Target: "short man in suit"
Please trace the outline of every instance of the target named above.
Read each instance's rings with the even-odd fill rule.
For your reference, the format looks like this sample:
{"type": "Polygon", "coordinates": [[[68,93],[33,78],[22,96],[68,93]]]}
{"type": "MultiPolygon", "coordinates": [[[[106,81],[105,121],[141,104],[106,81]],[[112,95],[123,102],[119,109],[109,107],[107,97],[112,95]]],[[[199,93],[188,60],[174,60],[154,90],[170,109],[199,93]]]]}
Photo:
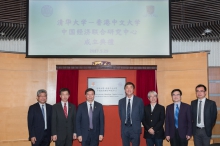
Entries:
{"type": "Polygon", "coordinates": [[[167,106],[166,110],[165,127],[165,132],[166,138],[169,142],[170,141],[171,146],[187,146],[188,144],[188,140],[191,138],[192,134],[192,122],[191,118],[190,105],[189,105],[185,103],[181,102],[182,91],[179,89],[174,89],[171,93],[172,99],[174,103],[171,104],[167,106]]]}
{"type": "Polygon", "coordinates": [[[193,126],[193,130],[194,142],[195,146],[209,146],[212,133],[212,129],[214,126],[216,122],[217,114],[217,107],[215,102],[206,98],[206,86],[200,84],[195,87],[197,99],[192,101],[191,103],[191,107],[193,126]]]}
{"type": "Polygon", "coordinates": [[[147,146],[162,146],[163,144],[163,140],[165,137],[164,131],[163,127],[165,118],[165,107],[157,103],[157,93],[154,91],[149,91],[148,94],[148,98],[150,102],[150,104],[144,107],[144,117],[142,123],[144,126],[144,137],[146,140],[147,146]]]}
{"type": "Polygon", "coordinates": [[[86,101],[82,103],[78,106],[76,121],[76,126],[77,124],[76,130],[79,142],[83,143],[82,144],[82,146],[97,146],[99,145],[99,141],[101,141],[103,140],[104,132],[104,115],[103,108],[102,104],[98,103],[99,102],[94,101],[95,93],[94,89],[90,88],[88,88],[85,92],[86,101]]]}
{"type": "Polygon", "coordinates": [[[30,106],[28,112],[28,123],[29,139],[31,142],[32,146],[49,146],[51,141],[51,123],[52,107],[51,105],[46,103],[47,99],[47,91],[43,89],[41,89],[37,91],[37,100],[38,102],[30,106]]]}
{"type": "Polygon", "coordinates": [[[73,139],[76,139],[76,121],[75,123],[76,117],[76,110],[75,105],[72,104],[68,102],[69,96],[70,96],[70,92],[68,88],[63,88],[60,90],[60,94],[61,102],[57,103],[58,104],[53,105],[52,110],[52,135],[53,141],[55,141],[56,146],[72,146],[72,143],[73,139]]]}
{"type": "Polygon", "coordinates": [[[119,114],[121,122],[121,134],[123,146],[130,146],[130,143],[132,143],[132,146],[139,146],[140,144],[141,125],[142,119],[143,121],[144,109],[144,105],[142,99],[138,97],[133,94],[134,93],[135,85],[131,82],[127,82],[124,87],[126,95],[127,96],[119,100],[118,109],[119,107],[119,114]]]}

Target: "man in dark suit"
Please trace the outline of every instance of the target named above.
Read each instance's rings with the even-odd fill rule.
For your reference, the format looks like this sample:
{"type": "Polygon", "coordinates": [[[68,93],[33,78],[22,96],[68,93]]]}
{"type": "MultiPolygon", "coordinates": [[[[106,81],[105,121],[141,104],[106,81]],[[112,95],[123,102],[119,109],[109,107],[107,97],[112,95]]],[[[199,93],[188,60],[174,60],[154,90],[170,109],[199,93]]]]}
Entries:
{"type": "Polygon", "coordinates": [[[150,102],[150,104],[144,107],[144,117],[142,123],[144,126],[144,137],[146,140],[147,146],[162,146],[163,144],[163,139],[165,138],[163,126],[165,118],[165,108],[157,103],[157,93],[154,91],[149,91],[148,94],[148,98],[150,102]]]}
{"type": "Polygon", "coordinates": [[[90,88],[88,88],[85,92],[86,101],[82,103],[78,106],[76,121],[76,126],[77,124],[76,130],[79,142],[83,143],[82,144],[82,146],[97,146],[99,145],[99,141],[101,141],[103,140],[104,132],[104,114],[102,104],[98,103],[99,102],[94,101],[95,93],[94,89],[90,88]]]}
{"type": "Polygon", "coordinates": [[[119,100],[118,109],[119,107],[119,114],[121,122],[121,134],[123,146],[130,146],[130,143],[132,143],[132,146],[139,146],[140,144],[141,124],[142,118],[143,120],[144,110],[144,105],[142,99],[133,95],[135,87],[133,83],[131,82],[127,82],[124,87],[126,95],[127,96],[119,100]]]}
{"type": "Polygon", "coordinates": [[[189,105],[185,103],[181,102],[182,91],[179,89],[174,89],[171,93],[172,99],[174,103],[167,106],[166,110],[165,127],[165,132],[166,138],[169,142],[170,141],[171,146],[187,146],[188,144],[188,140],[191,138],[192,134],[192,122],[191,118],[190,105],[189,105]]]}
{"type": "Polygon", "coordinates": [[[53,104],[52,113],[52,135],[53,141],[55,141],[56,146],[72,146],[72,143],[73,139],[76,139],[76,121],[75,123],[76,117],[76,110],[75,105],[72,104],[68,102],[69,96],[70,96],[70,92],[69,89],[65,88],[63,88],[60,90],[60,94],[61,102],[54,105],[53,104]]]}
{"type": "Polygon", "coordinates": [[[209,146],[212,133],[212,129],[214,126],[216,122],[217,114],[217,107],[215,102],[210,100],[206,98],[206,86],[199,84],[196,88],[196,95],[198,99],[192,101],[191,104],[191,109],[193,125],[193,130],[194,142],[195,146],[209,146]]]}
{"type": "Polygon", "coordinates": [[[31,141],[32,145],[33,146],[48,146],[50,145],[51,137],[51,123],[52,107],[51,105],[46,103],[47,99],[47,91],[43,89],[41,89],[37,91],[37,100],[38,102],[30,106],[28,112],[28,122],[29,140],[31,141]]]}

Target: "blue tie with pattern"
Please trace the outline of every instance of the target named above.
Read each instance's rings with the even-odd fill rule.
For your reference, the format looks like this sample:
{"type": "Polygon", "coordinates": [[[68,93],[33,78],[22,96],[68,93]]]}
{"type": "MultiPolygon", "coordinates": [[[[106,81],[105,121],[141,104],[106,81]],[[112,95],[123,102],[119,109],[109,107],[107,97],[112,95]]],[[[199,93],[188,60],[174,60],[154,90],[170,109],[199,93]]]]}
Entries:
{"type": "Polygon", "coordinates": [[[178,121],[179,109],[178,104],[176,104],[175,115],[174,113],[175,117],[174,116],[175,119],[175,127],[178,128],[178,121]]]}

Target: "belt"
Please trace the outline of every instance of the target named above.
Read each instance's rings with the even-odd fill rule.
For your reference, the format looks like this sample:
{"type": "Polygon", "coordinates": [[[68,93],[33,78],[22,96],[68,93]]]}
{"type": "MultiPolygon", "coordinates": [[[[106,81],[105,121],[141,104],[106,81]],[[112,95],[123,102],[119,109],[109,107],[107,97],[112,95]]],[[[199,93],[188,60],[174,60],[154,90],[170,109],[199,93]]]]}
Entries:
{"type": "Polygon", "coordinates": [[[206,127],[195,127],[198,129],[204,129],[206,127]]]}

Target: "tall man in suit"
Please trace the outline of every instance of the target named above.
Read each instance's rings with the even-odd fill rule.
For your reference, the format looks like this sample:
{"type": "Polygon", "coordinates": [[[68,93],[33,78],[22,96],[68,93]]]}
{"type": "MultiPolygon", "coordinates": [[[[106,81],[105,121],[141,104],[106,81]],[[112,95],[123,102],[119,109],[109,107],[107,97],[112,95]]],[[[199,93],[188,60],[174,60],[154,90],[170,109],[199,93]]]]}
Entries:
{"type": "Polygon", "coordinates": [[[150,102],[150,104],[144,107],[144,117],[142,123],[144,126],[144,137],[146,140],[147,146],[162,146],[163,144],[163,139],[165,138],[163,126],[165,118],[165,107],[157,103],[157,93],[154,91],[149,91],[148,94],[148,98],[150,102]]]}
{"type": "Polygon", "coordinates": [[[70,96],[70,92],[68,88],[63,88],[60,90],[60,94],[61,102],[57,103],[58,104],[53,105],[52,110],[52,135],[53,141],[55,141],[56,146],[72,146],[72,143],[73,139],[76,139],[76,121],[75,123],[76,117],[76,110],[75,105],[72,104],[68,102],[69,96],[70,96]]]}
{"type": "Polygon", "coordinates": [[[127,82],[124,87],[126,95],[127,96],[119,100],[118,109],[119,107],[119,114],[121,122],[121,134],[123,146],[130,146],[130,143],[132,143],[132,146],[139,146],[140,144],[141,124],[142,118],[143,120],[144,110],[144,105],[142,99],[138,97],[133,94],[134,93],[135,85],[131,82],[127,82]]]}
{"type": "Polygon", "coordinates": [[[77,124],[76,130],[79,142],[83,143],[82,144],[82,146],[97,146],[99,145],[99,141],[101,141],[103,140],[104,132],[104,114],[102,104],[98,103],[99,102],[94,101],[95,93],[94,89],[90,88],[88,88],[85,92],[86,101],[82,103],[78,106],[76,121],[76,126],[77,124]]]}
{"type": "Polygon", "coordinates": [[[192,101],[191,103],[191,107],[193,126],[193,130],[194,142],[195,146],[209,146],[212,133],[212,129],[214,126],[216,122],[217,114],[217,107],[215,102],[210,100],[206,98],[206,86],[200,84],[195,87],[197,99],[192,101]]]}
{"type": "Polygon", "coordinates": [[[166,110],[165,127],[165,132],[166,138],[169,142],[170,141],[171,146],[187,146],[188,144],[188,140],[191,138],[192,134],[192,122],[191,118],[190,105],[189,105],[185,103],[181,102],[182,91],[179,89],[174,89],[171,93],[172,99],[174,103],[167,106],[166,110]]]}
{"type": "Polygon", "coordinates": [[[28,112],[28,123],[29,139],[31,142],[32,146],[48,146],[50,145],[51,137],[51,123],[52,107],[51,105],[46,103],[47,99],[47,91],[43,89],[41,89],[37,91],[37,100],[38,102],[30,106],[28,112]]]}

